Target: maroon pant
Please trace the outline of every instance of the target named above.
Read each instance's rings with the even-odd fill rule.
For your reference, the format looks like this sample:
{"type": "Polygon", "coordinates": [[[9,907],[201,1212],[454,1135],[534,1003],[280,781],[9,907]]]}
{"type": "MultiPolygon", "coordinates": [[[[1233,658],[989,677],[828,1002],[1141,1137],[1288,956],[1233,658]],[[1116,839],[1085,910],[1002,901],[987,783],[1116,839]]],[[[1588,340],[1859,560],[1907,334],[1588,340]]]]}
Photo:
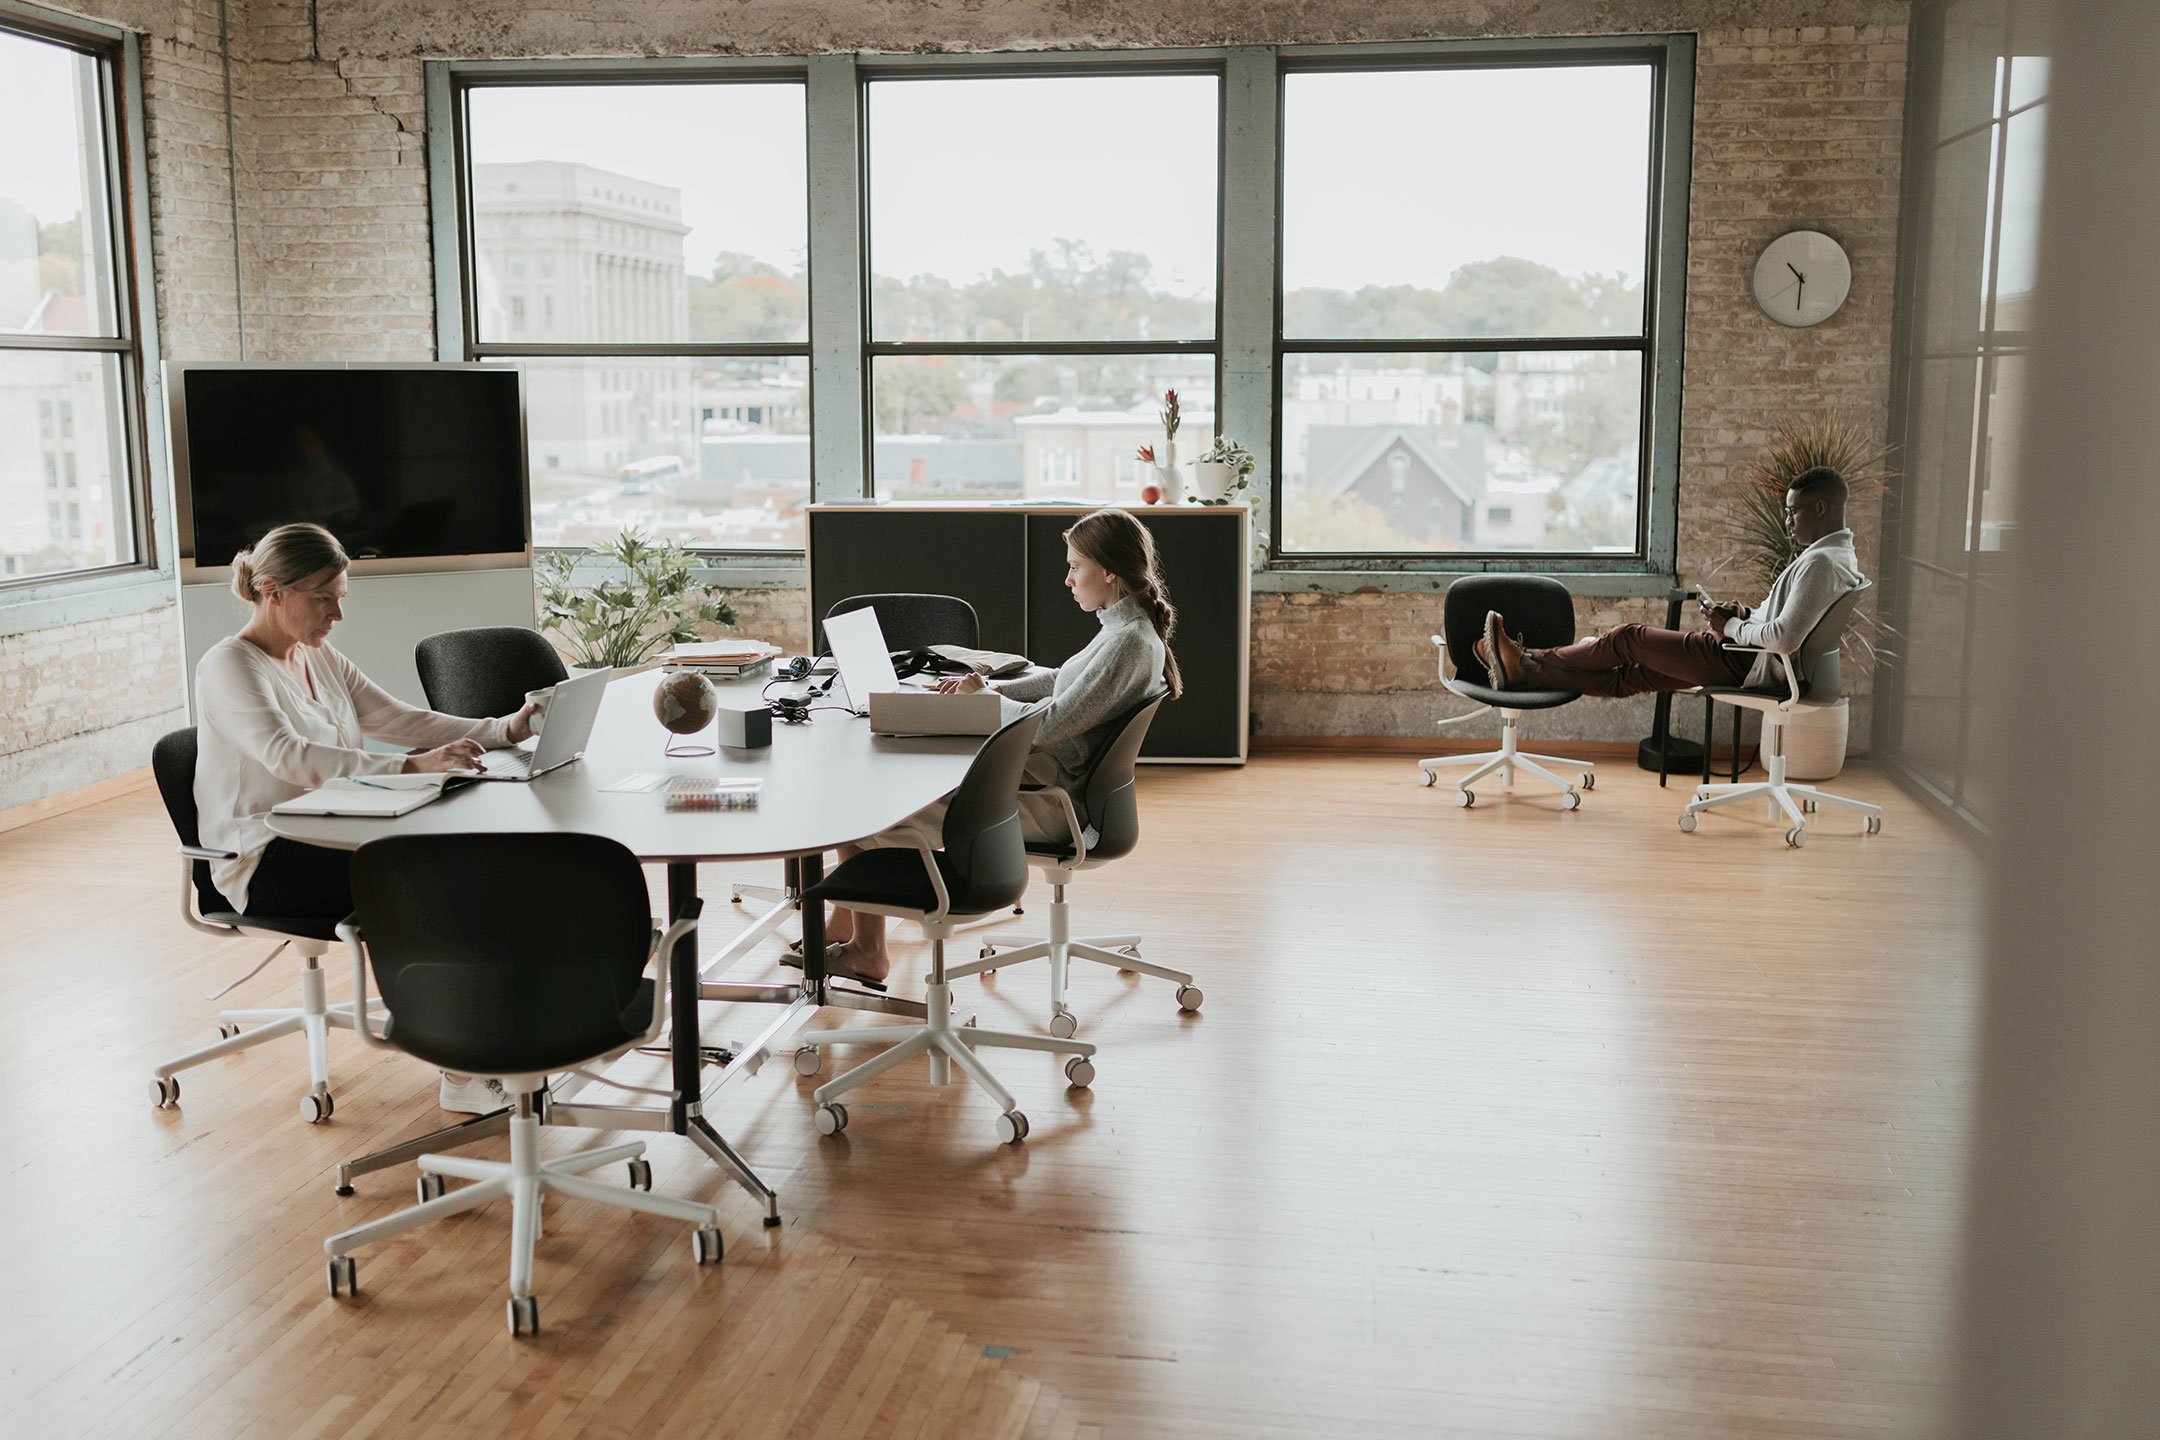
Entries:
{"type": "Polygon", "coordinates": [[[1700,685],[1738,685],[1752,666],[1753,654],[1725,650],[1719,637],[1707,630],[1680,631],[1631,622],[1595,638],[1560,647],[1525,652],[1523,688],[1569,690],[1583,695],[1617,698],[1652,692],[1684,690],[1700,685]]]}

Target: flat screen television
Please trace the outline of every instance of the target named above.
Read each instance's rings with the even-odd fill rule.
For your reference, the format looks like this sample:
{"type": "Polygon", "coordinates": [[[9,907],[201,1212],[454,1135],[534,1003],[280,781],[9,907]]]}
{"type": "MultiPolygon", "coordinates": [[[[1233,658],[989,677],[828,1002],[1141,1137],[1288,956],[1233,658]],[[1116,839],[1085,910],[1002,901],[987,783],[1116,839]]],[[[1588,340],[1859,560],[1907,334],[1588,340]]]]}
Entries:
{"type": "Polygon", "coordinates": [[[522,376],[515,368],[485,365],[286,365],[205,363],[167,366],[181,567],[184,580],[221,580],[233,555],[279,523],[310,520],[332,530],[354,559],[358,574],[493,568],[530,563],[530,532],[522,376]]]}

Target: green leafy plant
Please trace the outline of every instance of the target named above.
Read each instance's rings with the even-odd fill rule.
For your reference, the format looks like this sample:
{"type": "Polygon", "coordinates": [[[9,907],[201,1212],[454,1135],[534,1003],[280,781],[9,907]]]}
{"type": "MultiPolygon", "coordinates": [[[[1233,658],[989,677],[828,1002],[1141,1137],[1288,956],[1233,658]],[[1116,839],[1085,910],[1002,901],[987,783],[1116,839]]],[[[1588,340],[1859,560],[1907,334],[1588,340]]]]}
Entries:
{"type": "Polygon", "coordinates": [[[1198,498],[1197,503],[1205,505],[1229,505],[1249,486],[1257,462],[1253,453],[1239,442],[1224,436],[1217,436],[1197,463],[1215,463],[1227,465],[1234,471],[1235,479],[1218,498],[1198,498]]]}
{"type": "Polygon", "coordinates": [[[738,615],[724,594],[695,583],[696,560],[679,546],[653,541],[634,528],[625,528],[605,551],[550,551],[535,566],[540,590],[540,622],[570,665],[628,667],[642,664],[666,647],[701,639],[700,625],[735,625],[738,615]],[[576,584],[575,573],[582,558],[598,553],[611,561],[611,573],[590,587],[576,584]]]}
{"type": "MultiPolygon", "coordinates": [[[[1890,450],[1861,425],[1841,416],[1825,415],[1781,424],[1742,477],[1739,508],[1727,527],[1734,548],[1716,570],[1732,570],[1746,577],[1761,594],[1804,550],[1786,523],[1785,498],[1793,480],[1812,467],[1829,466],[1844,476],[1848,489],[1848,511],[1874,514],[1895,472],[1890,463],[1890,450]]],[[[1848,653],[1871,660],[1890,652],[1894,631],[1871,610],[1856,613],[1845,642],[1848,653]]]]}

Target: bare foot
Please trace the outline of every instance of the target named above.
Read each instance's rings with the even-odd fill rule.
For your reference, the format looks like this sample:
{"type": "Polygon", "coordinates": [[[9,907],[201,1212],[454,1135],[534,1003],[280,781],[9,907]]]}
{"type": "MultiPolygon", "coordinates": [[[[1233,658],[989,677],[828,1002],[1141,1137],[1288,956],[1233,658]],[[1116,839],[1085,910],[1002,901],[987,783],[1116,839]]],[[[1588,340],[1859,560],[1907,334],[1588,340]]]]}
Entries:
{"type": "Polygon", "coordinates": [[[853,939],[855,930],[854,912],[840,909],[828,910],[825,928],[825,937],[828,944],[844,943],[853,939]]]}
{"type": "Polygon", "coordinates": [[[835,964],[862,978],[882,981],[888,976],[890,969],[890,958],[882,945],[858,944],[851,942],[840,945],[837,951],[829,952],[829,965],[835,964]]]}

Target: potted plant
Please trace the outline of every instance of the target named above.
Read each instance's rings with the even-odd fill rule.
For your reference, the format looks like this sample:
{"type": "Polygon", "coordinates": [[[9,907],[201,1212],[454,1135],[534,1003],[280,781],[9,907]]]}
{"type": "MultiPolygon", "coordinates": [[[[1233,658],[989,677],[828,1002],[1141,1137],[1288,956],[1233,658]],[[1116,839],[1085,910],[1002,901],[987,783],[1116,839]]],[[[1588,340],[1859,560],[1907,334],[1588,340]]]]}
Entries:
{"type": "Polygon", "coordinates": [[[1198,502],[1205,505],[1223,505],[1231,503],[1244,491],[1256,466],[1256,460],[1252,453],[1240,443],[1227,437],[1217,436],[1195,465],[1195,489],[1198,502]]]}
{"type": "Polygon", "coordinates": [[[667,647],[701,639],[701,625],[734,626],[738,615],[724,594],[695,583],[695,559],[679,546],[654,542],[633,527],[626,527],[603,553],[587,549],[549,551],[537,565],[540,625],[572,668],[636,667],[667,647]],[[607,556],[612,572],[591,586],[580,586],[573,577],[581,558],[597,553],[607,556]]]}
{"type": "MultiPolygon", "coordinates": [[[[1786,523],[1785,498],[1793,480],[1810,468],[1829,465],[1847,480],[1849,510],[1874,514],[1894,472],[1889,464],[1889,450],[1860,425],[1839,416],[1827,415],[1781,424],[1742,478],[1739,510],[1728,527],[1734,549],[1716,570],[1730,569],[1747,578],[1754,594],[1762,594],[1803,549],[1786,523]]],[[[1831,779],[1842,769],[1849,735],[1849,706],[1842,699],[1836,706],[1796,715],[1786,725],[1787,774],[1794,779],[1831,779]]],[[[1870,610],[1857,612],[1842,642],[1846,661],[1870,666],[1889,649],[1892,630],[1870,610]]]]}

